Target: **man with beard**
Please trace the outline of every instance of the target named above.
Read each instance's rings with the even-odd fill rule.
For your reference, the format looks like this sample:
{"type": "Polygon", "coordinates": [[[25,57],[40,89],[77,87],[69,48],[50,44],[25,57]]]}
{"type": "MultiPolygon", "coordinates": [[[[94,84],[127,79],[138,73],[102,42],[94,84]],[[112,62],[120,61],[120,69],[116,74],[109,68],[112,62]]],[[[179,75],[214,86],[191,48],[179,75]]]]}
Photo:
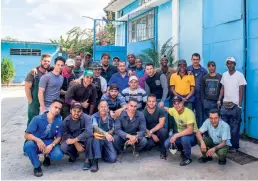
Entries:
{"type": "Polygon", "coordinates": [[[111,65],[110,64],[110,55],[107,53],[103,53],[101,57],[102,68],[101,75],[101,76],[106,79],[106,80],[108,83],[112,75],[116,73],[117,72],[117,68],[115,66],[111,65]]]}
{"type": "Polygon", "coordinates": [[[130,54],[127,55],[127,59],[129,63],[127,67],[127,70],[133,72],[137,69],[136,68],[135,62],[136,58],[135,55],[130,53],[130,54]]]}
{"type": "Polygon", "coordinates": [[[76,79],[80,78],[83,74],[83,70],[81,68],[82,60],[81,55],[80,57],[79,55],[75,57],[75,65],[73,71],[76,77],[76,79]]]}
{"type": "Polygon", "coordinates": [[[65,63],[65,59],[64,58],[59,56],[59,57],[56,58],[54,64],[54,70],[42,76],[39,83],[38,97],[40,105],[40,112],[43,113],[50,109],[49,108],[51,104],[54,99],[58,99],[60,97],[60,93],[61,87],[63,83],[63,77],[60,75],[62,71],[62,69],[65,63]]]}
{"type": "Polygon", "coordinates": [[[136,75],[139,81],[139,86],[143,89],[145,89],[145,80],[147,79],[148,75],[145,71],[145,69],[144,69],[142,60],[140,58],[136,58],[135,62],[136,66],[136,68],[134,74],[135,75],[136,75]]]}
{"type": "Polygon", "coordinates": [[[66,93],[65,98],[65,102],[71,105],[74,102],[79,102],[81,103],[83,108],[83,112],[88,114],[91,115],[93,114],[95,106],[96,106],[97,92],[97,91],[94,85],[92,84],[93,80],[94,73],[90,70],[86,70],[84,73],[84,78],[82,79],[80,84],[77,84],[77,83],[70,86],[66,93]]]}
{"type": "Polygon", "coordinates": [[[81,70],[84,71],[89,69],[90,67],[90,65],[92,61],[92,55],[88,52],[86,52],[83,57],[84,57],[83,60],[83,62],[81,66],[81,70]]]}
{"type": "Polygon", "coordinates": [[[28,117],[27,126],[28,126],[34,116],[36,116],[39,114],[40,108],[38,97],[39,82],[41,77],[46,74],[51,62],[51,55],[47,54],[43,54],[40,61],[40,66],[36,67],[36,73],[34,76],[30,71],[27,76],[25,80],[25,92],[28,102],[28,117]]]}

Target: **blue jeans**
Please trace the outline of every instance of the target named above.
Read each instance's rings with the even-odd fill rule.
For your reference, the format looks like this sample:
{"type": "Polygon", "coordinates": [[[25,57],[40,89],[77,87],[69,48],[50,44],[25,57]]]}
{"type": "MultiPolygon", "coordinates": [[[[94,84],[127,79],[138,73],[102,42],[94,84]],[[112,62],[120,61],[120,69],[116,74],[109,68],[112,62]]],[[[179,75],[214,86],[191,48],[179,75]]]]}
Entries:
{"type": "MultiPolygon", "coordinates": [[[[41,150],[40,152],[36,142],[29,140],[30,141],[26,141],[26,143],[24,145],[24,151],[30,160],[34,168],[38,168],[40,166],[40,162],[39,159],[38,154],[41,154],[41,150]]],[[[51,160],[60,160],[62,159],[64,155],[60,148],[60,145],[56,145],[51,151],[48,155],[51,160]]],[[[49,140],[42,140],[45,144],[47,146],[53,142],[53,140],[51,139],[49,140]]]]}
{"type": "Polygon", "coordinates": [[[203,120],[203,104],[201,98],[197,97],[195,99],[194,105],[193,105],[196,117],[197,126],[199,129],[202,125],[204,121],[203,120]]]}
{"type": "Polygon", "coordinates": [[[203,110],[204,114],[203,115],[204,121],[209,118],[209,111],[212,109],[217,108],[217,101],[212,100],[204,99],[203,106],[203,110]]]}
{"type": "MultiPolygon", "coordinates": [[[[163,127],[168,128],[168,113],[165,113],[165,126],[163,127]]],[[[170,97],[169,97],[167,98],[166,98],[164,103],[164,107],[169,107],[169,103],[170,97]]],[[[157,107],[158,105],[161,101],[161,99],[157,99],[157,107]]]]}
{"type": "MultiPolygon", "coordinates": [[[[193,134],[181,137],[176,139],[175,143],[178,150],[179,151],[187,158],[189,159],[191,156],[191,147],[195,146],[197,143],[196,137],[194,132],[193,134]]],[[[171,137],[169,138],[165,141],[165,148],[168,149],[169,149],[171,145],[170,141],[171,137]]]]}

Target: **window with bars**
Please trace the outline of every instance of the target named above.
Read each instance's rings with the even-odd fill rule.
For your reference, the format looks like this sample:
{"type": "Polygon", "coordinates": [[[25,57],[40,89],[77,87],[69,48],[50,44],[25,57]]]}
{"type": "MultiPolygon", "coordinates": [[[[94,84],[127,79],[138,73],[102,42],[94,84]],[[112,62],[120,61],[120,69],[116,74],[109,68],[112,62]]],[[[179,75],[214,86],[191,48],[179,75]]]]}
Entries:
{"type": "Polygon", "coordinates": [[[10,55],[17,55],[32,56],[41,56],[41,50],[39,49],[10,49],[10,55]]]}
{"type": "Polygon", "coordinates": [[[153,36],[154,30],[154,11],[150,11],[152,12],[147,13],[144,15],[138,18],[137,18],[131,22],[130,21],[129,28],[129,42],[137,42],[152,39],[154,35],[153,36]]]}

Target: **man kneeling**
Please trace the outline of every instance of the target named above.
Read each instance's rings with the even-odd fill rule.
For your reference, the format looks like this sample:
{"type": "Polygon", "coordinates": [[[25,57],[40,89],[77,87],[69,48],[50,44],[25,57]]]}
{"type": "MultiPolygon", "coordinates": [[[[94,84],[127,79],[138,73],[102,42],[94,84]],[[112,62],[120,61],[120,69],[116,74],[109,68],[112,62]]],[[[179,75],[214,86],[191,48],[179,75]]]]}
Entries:
{"type": "Polygon", "coordinates": [[[62,122],[61,117],[59,114],[63,103],[59,100],[54,100],[50,106],[50,110],[40,115],[34,117],[28,126],[25,132],[25,137],[26,141],[24,145],[24,151],[30,160],[34,168],[34,175],[37,177],[41,177],[43,174],[41,167],[41,164],[39,160],[38,154],[44,154],[45,158],[43,164],[44,166],[48,166],[51,164],[50,160],[58,160],[62,159],[64,155],[60,148],[59,144],[61,140],[61,128],[62,122]]]}
{"type": "Polygon", "coordinates": [[[217,109],[211,109],[209,112],[209,119],[206,120],[196,134],[197,139],[200,146],[203,157],[199,158],[199,163],[206,163],[207,161],[211,161],[212,159],[213,154],[215,153],[217,154],[219,158],[219,162],[217,162],[221,165],[225,165],[226,163],[226,155],[228,151],[228,147],[232,146],[231,145],[230,141],[231,137],[230,132],[230,128],[228,124],[222,120],[220,118],[219,110],[217,109]],[[208,137],[202,137],[202,134],[206,132],[207,131],[208,133],[208,137]]]}

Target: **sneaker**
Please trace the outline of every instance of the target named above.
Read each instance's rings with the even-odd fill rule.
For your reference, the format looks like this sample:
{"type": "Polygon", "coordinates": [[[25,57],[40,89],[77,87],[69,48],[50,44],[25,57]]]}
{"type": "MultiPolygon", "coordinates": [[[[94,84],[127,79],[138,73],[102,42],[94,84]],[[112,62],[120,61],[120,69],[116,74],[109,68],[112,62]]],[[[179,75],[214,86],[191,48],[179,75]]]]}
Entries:
{"type": "Polygon", "coordinates": [[[71,157],[69,157],[68,161],[72,163],[76,161],[76,159],[74,159],[71,157]]]}
{"type": "Polygon", "coordinates": [[[123,153],[119,153],[121,154],[118,154],[117,161],[121,163],[123,159],[123,153]]]}
{"type": "Polygon", "coordinates": [[[161,152],[160,157],[160,159],[162,159],[166,160],[167,159],[167,155],[166,154],[162,154],[161,152]]]}
{"type": "Polygon", "coordinates": [[[43,162],[43,166],[47,167],[51,165],[51,162],[49,157],[45,157],[45,158],[43,162]]]}
{"type": "Polygon", "coordinates": [[[41,167],[37,167],[39,168],[34,168],[34,176],[39,177],[43,176],[43,173],[41,167]]]}
{"type": "Polygon", "coordinates": [[[219,160],[218,163],[220,165],[225,165],[226,163],[226,159],[224,160],[219,160]]]}
{"type": "Polygon", "coordinates": [[[90,167],[90,171],[93,172],[97,172],[99,170],[98,165],[98,159],[93,159],[91,160],[92,166],[90,167]]]}
{"type": "Polygon", "coordinates": [[[237,149],[236,148],[232,148],[232,146],[229,150],[230,153],[236,153],[237,151],[237,149]]]}
{"type": "Polygon", "coordinates": [[[180,166],[185,166],[189,165],[192,161],[191,159],[185,159],[181,161],[180,166]]]}
{"type": "Polygon", "coordinates": [[[83,170],[89,170],[91,167],[91,161],[87,159],[84,164],[83,166],[83,170]]]}
{"type": "Polygon", "coordinates": [[[202,157],[198,159],[198,162],[201,163],[205,163],[209,161],[212,161],[212,157],[202,157]]]}

